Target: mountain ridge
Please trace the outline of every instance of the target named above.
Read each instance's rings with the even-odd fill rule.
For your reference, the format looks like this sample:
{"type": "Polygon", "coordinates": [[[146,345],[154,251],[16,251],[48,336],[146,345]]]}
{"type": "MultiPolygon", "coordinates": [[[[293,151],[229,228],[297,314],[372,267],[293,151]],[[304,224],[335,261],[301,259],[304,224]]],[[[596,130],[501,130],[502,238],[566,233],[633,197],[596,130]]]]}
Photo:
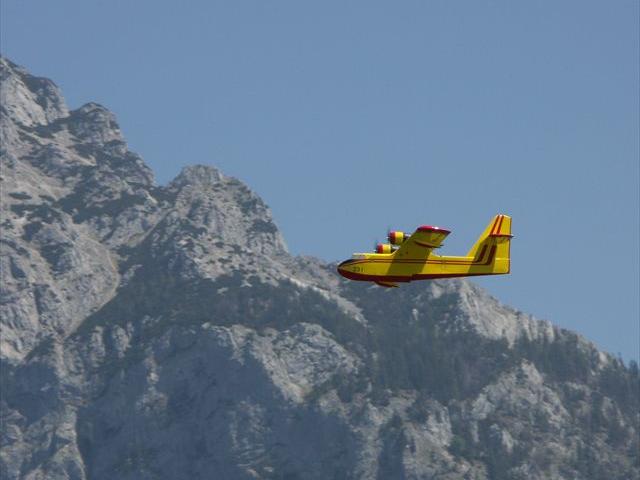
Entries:
{"type": "Polygon", "coordinates": [[[116,120],[107,109],[93,102],[69,111],[56,85],[1,58],[2,97],[2,338],[0,343],[2,380],[0,470],[4,478],[207,478],[213,475],[230,478],[638,478],[638,372],[578,335],[505,306],[469,281],[449,280],[407,285],[392,292],[339,279],[334,266],[312,258],[291,256],[266,204],[242,182],[206,165],[189,166],[165,186],[158,186],[145,162],[127,147],[116,120]]]}

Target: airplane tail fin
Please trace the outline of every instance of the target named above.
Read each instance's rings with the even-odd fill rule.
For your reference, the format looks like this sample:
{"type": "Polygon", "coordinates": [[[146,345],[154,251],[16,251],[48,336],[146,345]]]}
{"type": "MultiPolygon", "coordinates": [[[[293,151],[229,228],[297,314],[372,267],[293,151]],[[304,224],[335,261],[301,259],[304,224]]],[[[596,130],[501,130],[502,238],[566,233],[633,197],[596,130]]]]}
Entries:
{"type": "Polygon", "coordinates": [[[492,273],[498,274],[510,272],[510,242],[512,237],[511,232],[511,217],[509,216],[500,214],[495,216],[467,254],[468,257],[473,257],[475,262],[481,265],[485,265],[490,267],[492,273]]]}

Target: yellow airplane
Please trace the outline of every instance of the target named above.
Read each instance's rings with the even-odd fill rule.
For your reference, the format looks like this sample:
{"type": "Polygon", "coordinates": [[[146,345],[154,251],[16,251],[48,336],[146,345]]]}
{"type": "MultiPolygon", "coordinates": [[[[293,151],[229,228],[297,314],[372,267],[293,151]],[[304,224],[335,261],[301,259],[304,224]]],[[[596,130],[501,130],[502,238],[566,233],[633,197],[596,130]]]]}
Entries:
{"type": "Polygon", "coordinates": [[[511,217],[501,214],[495,216],[466,256],[446,256],[436,255],[433,250],[440,247],[450,231],[442,228],[431,226],[419,226],[412,235],[397,231],[390,232],[388,236],[389,243],[377,245],[375,253],[354,253],[352,258],[339,264],[338,271],[342,276],[352,280],[365,281],[372,281],[383,287],[397,287],[397,282],[409,282],[414,280],[471,276],[509,274],[510,267],[511,217]]]}

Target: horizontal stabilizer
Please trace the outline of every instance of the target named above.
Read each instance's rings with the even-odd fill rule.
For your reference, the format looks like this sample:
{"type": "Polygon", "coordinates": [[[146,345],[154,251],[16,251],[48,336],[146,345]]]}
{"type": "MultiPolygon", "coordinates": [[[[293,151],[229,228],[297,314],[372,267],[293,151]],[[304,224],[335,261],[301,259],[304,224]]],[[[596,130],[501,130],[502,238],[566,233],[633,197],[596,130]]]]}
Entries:
{"type": "Polygon", "coordinates": [[[511,232],[511,216],[499,214],[495,216],[491,221],[467,254],[468,257],[473,257],[475,258],[482,253],[483,247],[489,239],[494,238],[494,242],[499,240],[494,237],[510,238],[512,237],[511,232]]]}

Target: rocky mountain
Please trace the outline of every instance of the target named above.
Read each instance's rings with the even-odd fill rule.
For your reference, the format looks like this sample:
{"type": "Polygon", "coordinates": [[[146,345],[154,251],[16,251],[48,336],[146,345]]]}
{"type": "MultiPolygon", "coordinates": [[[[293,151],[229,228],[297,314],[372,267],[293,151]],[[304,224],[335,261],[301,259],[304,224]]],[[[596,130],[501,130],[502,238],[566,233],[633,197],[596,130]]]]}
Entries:
{"type": "Polygon", "coordinates": [[[113,114],[94,102],[69,111],[57,86],[1,58],[1,327],[0,476],[4,479],[349,479],[640,479],[638,447],[640,393],[637,364],[626,365],[578,335],[503,305],[473,284],[463,280],[423,282],[387,290],[339,279],[333,266],[312,258],[291,256],[266,204],[245,185],[209,166],[186,167],[169,185],[159,187],[142,159],[128,149],[113,114]]]}

